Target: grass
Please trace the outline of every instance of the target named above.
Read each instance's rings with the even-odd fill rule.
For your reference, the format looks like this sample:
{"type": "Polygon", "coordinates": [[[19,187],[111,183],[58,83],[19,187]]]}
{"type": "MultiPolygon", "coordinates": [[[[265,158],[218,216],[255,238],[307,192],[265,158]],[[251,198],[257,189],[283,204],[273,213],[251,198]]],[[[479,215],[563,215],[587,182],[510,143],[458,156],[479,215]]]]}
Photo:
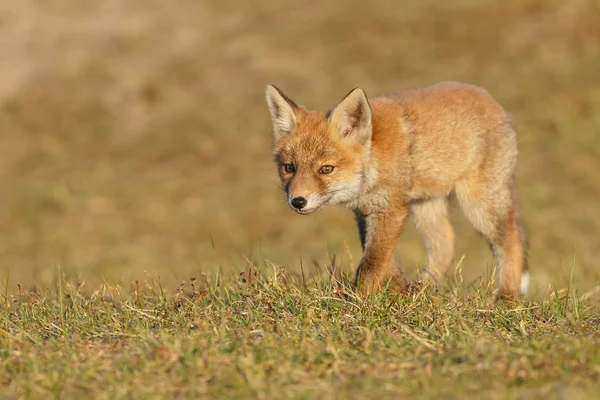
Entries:
{"type": "Polygon", "coordinates": [[[483,278],[468,285],[460,284],[438,291],[415,286],[408,295],[399,296],[383,293],[361,301],[346,287],[346,276],[311,279],[286,276],[284,269],[260,273],[252,267],[240,273],[238,279],[194,279],[180,286],[175,293],[167,294],[159,282],[136,282],[130,289],[106,284],[94,289],[58,279],[52,289],[35,292],[22,291],[2,296],[0,323],[0,384],[4,398],[286,398],[379,398],[383,397],[462,398],[469,396],[488,399],[519,398],[593,398],[600,388],[600,311],[581,297],[565,291],[553,291],[539,301],[493,304],[490,286],[483,278]]]}
{"type": "MultiPolygon", "coordinates": [[[[446,3],[435,0],[407,1],[310,0],[287,4],[274,0],[182,0],[172,3],[159,0],[48,0],[3,2],[0,9],[0,278],[7,282],[1,298],[0,355],[0,398],[165,397],[381,397],[420,395],[433,398],[581,398],[598,393],[598,322],[600,238],[600,78],[600,3],[596,0],[460,0],[446,3]],[[361,251],[352,216],[346,210],[326,209],[308,217],[298,217],[285,206],[270,153],[270,121],[264,101],[264,84],[275,83],[301,104],[311,108],[328,108],[358,84],[371,96],[449,79],[483,85],[510,113],[519,136],[519,194],[530,246],[531,294],[519,304],[491,303],[492,258],[485,244],[458,213],[452,213],[462,280],[439,292],[417,290],[402,298],[385,295],[363,302],[318,270],[333,264],[343,276],[351,274],[361,251]],[[284,268],[287,284],[264,270],[245,284],[234,277],[243,265],[262,265],[265,258],[284,268]]],[[[399,241],[398,253],[411,279],[424,261],[423,244],[409,225],[399,241]]]]}

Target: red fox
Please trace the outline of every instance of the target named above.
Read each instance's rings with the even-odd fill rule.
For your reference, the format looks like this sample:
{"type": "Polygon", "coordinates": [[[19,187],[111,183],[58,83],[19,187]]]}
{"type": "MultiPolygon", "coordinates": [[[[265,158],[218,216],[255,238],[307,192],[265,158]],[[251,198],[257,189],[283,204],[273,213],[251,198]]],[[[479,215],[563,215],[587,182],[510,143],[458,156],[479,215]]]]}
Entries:
{"type": "Polygon", "coordinates": [[[273,125],[273,154],[289,205],[297,214],[307,215],[327,205],[342,205],[354,211],[364,254],[357,269],[355,283],[360,293],[366,294],[377,291],[388,285],[393,290],[402,291],[408,287],[402,268],[393,261],[396,243],[408,215],[422,236],[427,252],[427,260],[422,273],[423,280],[436,285],[449,269],[454,257],[454,233],[448,218],[448,197],[454,194],[463,212],[476,230],[487,239],[493,251],[498,269],[498,298],[514,298],[526,292],[528,283],[525,236],[518,205],[515,172],[517,157],[517,139],[506,112],[485,90],[476,86],[453,82],[442,82],[425,88],[369,99],[361,88],[355,88],[329,111],[311,111],[295,103],[272,84],[266,87],[266,98],[273,125]]]}

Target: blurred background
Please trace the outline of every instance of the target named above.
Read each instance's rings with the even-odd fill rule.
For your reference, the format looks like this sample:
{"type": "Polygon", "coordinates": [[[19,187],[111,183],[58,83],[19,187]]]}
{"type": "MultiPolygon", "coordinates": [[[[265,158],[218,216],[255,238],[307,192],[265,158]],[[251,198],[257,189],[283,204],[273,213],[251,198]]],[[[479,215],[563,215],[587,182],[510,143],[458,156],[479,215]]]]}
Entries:
{"type": "MultiPolygon", "coordinates": [[[[270,120],[264,100],[264,84],[275,83],[297,102],[311,108],[329,108],[357,84],[373,96],[451,79],[477,84],[489,90],[513,117],[519,136],[520,156],[518,173],[521,201],[529,239],[533,291],[544,294],[550,284],[565,287],[573,270],[575,285],[582,291],[598,286],[600,276],[600,2],[593,0],[452,1],[318,1],[164,0],[23,0],[0,3],[0,282],[49,285],[58,270],[74,281],[123,283],[160,277],[170,289],[184,280],[219,269],[232,274],[263,259],[297,272],[302,264],[307,275],[316,274],[316,263],[324,269],[334,256],[344,271],[354,267],[361,254],[352,214],[345,209],[329,208],[307,217],[297,216],[287,207],[270,154],[270,120]]],[[[493,256],[455,207],[452,216],[457,232],[457,260],[464,256],[462,267],[466,280],[490,273],[493,256]]],[[[410,225],[400,240],[397,252],[412,278],[425,259],[422,244],[410,225]]]]}

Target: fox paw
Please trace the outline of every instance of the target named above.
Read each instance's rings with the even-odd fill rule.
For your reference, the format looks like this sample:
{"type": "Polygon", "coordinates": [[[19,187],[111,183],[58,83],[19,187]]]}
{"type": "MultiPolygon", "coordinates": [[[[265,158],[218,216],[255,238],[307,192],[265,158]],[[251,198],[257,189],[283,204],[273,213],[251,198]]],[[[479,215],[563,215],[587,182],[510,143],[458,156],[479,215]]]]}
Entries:
{"type": "Polygon", "coordinates": [[[357,291],[363,296],[378,292],[385,288],[393,292],[401,293],[407,290],[408,284],[402,273],[398,272],[397,274],[380,276],[376,274],[370,273],[358,278],[356,284],[357,291]]]}

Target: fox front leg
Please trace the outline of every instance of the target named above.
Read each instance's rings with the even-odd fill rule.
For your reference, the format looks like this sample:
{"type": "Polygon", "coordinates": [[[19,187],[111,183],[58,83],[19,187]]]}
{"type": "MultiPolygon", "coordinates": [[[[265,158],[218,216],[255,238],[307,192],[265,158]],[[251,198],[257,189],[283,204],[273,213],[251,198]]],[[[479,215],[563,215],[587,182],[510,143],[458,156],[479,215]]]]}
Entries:
{"type": "Polygon", "coordinates": [[[407,207],[401,207],[380,212],[365,214],[356,209],[355,213],[363,250],[363,255],[356,273],[355,284],[359,293],[366,295],[373,292],[377,292],[386,287],[398,292],[404,291],[407,287],[407,283],[403,270],[394,262],[394,253],[397,241],[402,229],[408,213],[407,207]]]}

